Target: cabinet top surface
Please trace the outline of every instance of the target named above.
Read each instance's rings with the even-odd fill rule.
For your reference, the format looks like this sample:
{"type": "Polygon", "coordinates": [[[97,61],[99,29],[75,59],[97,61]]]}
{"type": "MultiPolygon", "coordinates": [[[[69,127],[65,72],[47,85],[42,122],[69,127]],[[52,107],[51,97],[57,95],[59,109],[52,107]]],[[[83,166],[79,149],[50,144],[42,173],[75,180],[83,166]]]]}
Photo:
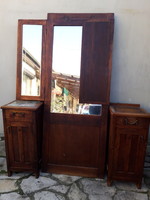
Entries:
{"type": "Polygon", "coordinates": [[[110,106],[110,111],[112,114],[119,115],[128,115],[132,116],[131,115],[142,117],[146,117],[150,118],[150,113],[148,113],[143,109],[139,107],[133,106],[110,106]]]}
{"type": "Polygon", "coordinates": [[[11,109],[9,108],[16,109],[14,108],[20,109],[18,108],[23,109],[21,108],[26,109],[31,109],[35,110],[39,108],[43,103],[38,101],[26,101],[20,100],[16,100],[14,101],[9,103],[1,107],[3,109],[11,109]]]}

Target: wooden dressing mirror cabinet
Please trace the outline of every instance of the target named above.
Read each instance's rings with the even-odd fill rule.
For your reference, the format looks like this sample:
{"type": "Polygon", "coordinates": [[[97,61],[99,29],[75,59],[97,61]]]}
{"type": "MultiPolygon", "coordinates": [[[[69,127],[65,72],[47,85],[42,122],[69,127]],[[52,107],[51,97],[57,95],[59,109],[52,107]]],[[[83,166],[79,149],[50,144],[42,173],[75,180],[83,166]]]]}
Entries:
{"type": "MultiPolygon", "coordinates": [[[[94,14],[59,14],[49,13],[47,20],[19,20],[18,25],[18,44],[17,67],[17,80],[16,97],[17,101],[41,101],[43,105],[43,113],[41,122],[43,125],[43,130],[40,135],[42,148],[37,148],[34,154],[40,151],[39,156],[42,150],[42,156],[38,157],[42,162],[41,168],[43,172],[50,172],[93,177],[98,177],[103,178],[105,169],[106,157],[107,125],[110,89],[111,70],[112,58],[112,50],[114,23],[114,14],[110,13],[94,14]]],[[[21,167],[23,161],[17,160],[21,167]]],[[[22,138],[26,136],[22,130],[22,138]]],[[[33,147],[29,144],[28,147],[32,150],[33,147]]],[[[7,143],[8,152],[10,142],[7,143]]],[[[8,159],[8,165],[12,164],[8,159]]],[[[5,133],[7,137],[7,127],[5,133]]],[[[29,142],[28,139],[23,141],[29,142]]],[[[37,137],[35,133],[33,137],[37,137]]],[[[36,144],[36,139],[33,140],[36,144]]]]}

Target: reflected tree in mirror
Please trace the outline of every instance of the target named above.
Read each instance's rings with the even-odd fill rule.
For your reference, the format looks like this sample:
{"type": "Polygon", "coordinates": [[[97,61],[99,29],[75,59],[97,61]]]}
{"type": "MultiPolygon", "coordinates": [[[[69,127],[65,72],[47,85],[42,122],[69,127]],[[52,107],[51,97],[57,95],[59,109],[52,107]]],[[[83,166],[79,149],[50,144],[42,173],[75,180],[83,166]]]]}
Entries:
{"type": "Polygon", "coordinates": [[[80,77],[81,56],[82,40],[82,26],[54,26],[53,48],[52,65],[52,69],[51,104],[51,113],[58,113],[81,114],[88,114],[101,115],[101,105],[79,104],[79,99],[80,77]]]}
{"type": "Polygon", "coordinates": [[[42,25],[29,25],[25,24],[27,25],[23,25],[23,30],[22,49],[22,72],[21,91],[21,95],[30,96],[39,96],[40,94],[41,72],[41,68],[42,40],[42,25]]]}

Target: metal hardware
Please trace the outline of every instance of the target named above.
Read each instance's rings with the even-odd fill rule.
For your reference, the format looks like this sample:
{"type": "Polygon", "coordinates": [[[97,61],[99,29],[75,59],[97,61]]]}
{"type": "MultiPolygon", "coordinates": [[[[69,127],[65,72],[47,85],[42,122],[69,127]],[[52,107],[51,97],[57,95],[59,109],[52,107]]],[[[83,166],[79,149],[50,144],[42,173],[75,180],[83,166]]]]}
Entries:
{"type": "Polygon", "coordinates": [[[128,125],[137,125],[138,121],[139,120],[133,120],[126,118],[125,119],[125,124],[128,125]]]}
{"type": "Polygon", "coordinates": [[[25,115],[25,113],[21,112],[13,112],[12,115],[13,117],[17,116],[20,117],[24,117],[25,115]]]}

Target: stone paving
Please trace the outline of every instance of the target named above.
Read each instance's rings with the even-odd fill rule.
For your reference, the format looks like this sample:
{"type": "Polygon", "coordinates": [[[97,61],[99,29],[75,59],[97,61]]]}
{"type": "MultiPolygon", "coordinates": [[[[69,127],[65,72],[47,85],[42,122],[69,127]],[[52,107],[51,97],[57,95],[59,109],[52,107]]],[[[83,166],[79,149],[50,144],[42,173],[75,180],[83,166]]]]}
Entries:
{"type": "Polygon", "coordinates": [[[26,173],[15,173],[10,177],[7,176],[6,171],[6,163],[5,154],[4,141],[2,138],[0,141],[0,200],[150,200],[150,179],[145,177],[143,180],[142,189],[137,189],[135,185],[131,183],[113,182],[113,185],[109,188],[106,183],[106,177],[104,180],[100,179],[88,178],[73,176],[52,174],[48,173],[40,173],[40,176],[37,180],[32,174],[26,173]]]}

